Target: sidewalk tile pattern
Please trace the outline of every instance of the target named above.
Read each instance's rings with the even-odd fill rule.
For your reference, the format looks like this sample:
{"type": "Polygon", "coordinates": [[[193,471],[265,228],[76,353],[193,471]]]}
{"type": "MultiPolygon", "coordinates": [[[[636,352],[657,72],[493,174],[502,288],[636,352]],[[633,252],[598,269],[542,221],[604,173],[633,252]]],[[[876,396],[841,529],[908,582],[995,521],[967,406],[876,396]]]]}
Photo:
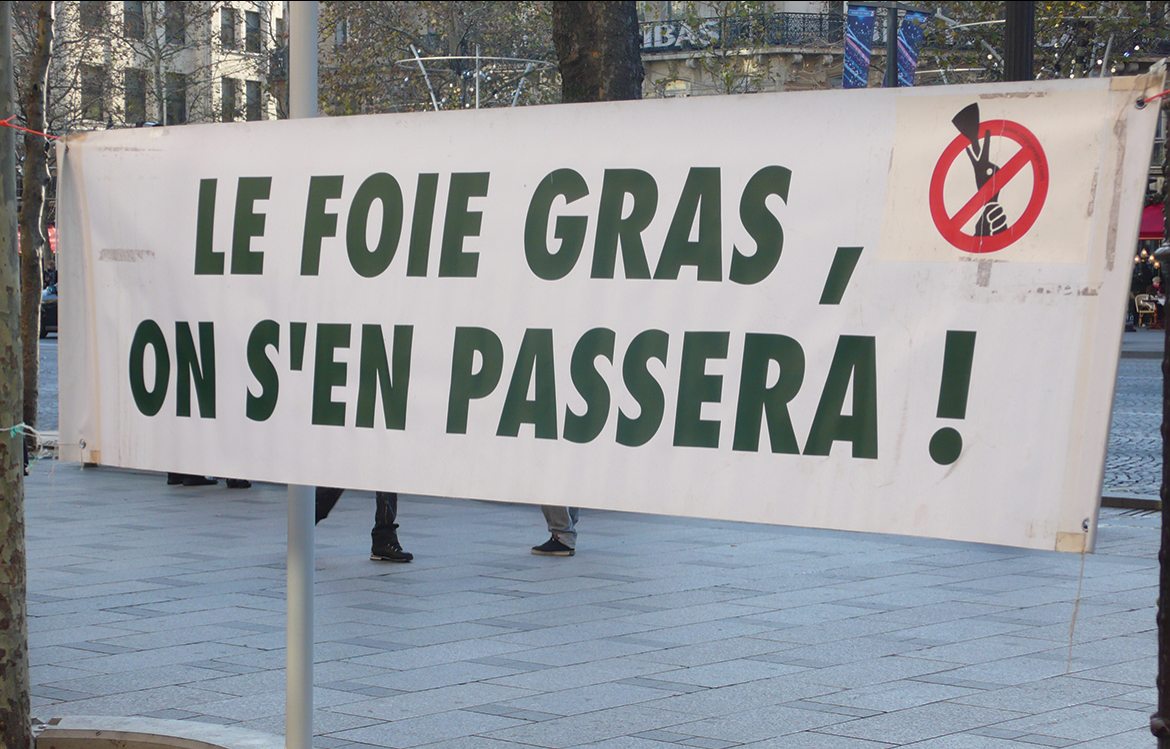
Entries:
{"type": "MultiPolygon", "coordinates": [[[[1160,516],[1139,511],[1103,510],[1097,553],[1082,556],[941,541],[584,510],[577,556],[541,558],[527,551],[546,531],[534,506],[403,496],[401,538],[416,560],[403,566],[368,561],[373,494],[350,491],[317,530],[315,744],[318,749],[532,749],[806,748],[810,749],[1112,747],[1153,745],[1146,726],[1155,701],[1155,606],[1160,516]]],[[[191,720],[284,734],[286,489],[265,483],[248,490],[167,485],[162,475],[39,460],[26,484],[33,715],[43,720],[66,715],[122,715],[191,720]]]]}

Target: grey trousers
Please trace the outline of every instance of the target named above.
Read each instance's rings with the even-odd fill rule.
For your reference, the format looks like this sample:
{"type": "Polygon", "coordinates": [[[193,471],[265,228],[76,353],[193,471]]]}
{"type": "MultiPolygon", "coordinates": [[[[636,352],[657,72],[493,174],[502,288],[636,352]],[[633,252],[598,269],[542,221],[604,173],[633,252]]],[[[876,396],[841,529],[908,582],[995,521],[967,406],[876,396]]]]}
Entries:
{"type": "Polygon", "coordinates": [[[548,529],[553,537],[570,548],[575,549],[577,537],[577,532],[575,528],[579,515],[579,508],[574,507],[552,506],[541,505],[541,509],[545,517],[548,529]]]}

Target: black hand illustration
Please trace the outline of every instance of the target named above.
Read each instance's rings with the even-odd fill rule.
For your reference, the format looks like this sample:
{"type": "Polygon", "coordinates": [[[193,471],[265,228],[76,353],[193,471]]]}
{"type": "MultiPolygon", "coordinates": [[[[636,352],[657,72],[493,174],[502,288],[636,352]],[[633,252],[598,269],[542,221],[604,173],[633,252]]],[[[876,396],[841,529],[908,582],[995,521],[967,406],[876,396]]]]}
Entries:
{"type": "MultiPolygon", "coordinates": [[[[999,166],[991,162],[990,149],[990,132],[986,130],[981,144],[979,137],[980,121],[978,104],[972,104],[959,112],[952,121],[961,134],[967,138],[971,145],[965,151],[973,167],[977,189],[981,189],[993,176],[999,170],[999,166]]],[[[1002,207],[997,203],[999,195],[998,191],[989,199],[974,229],[974,236],[988,236],[1002,232],[1007,228],[1007,220],[1002,207]]]]}

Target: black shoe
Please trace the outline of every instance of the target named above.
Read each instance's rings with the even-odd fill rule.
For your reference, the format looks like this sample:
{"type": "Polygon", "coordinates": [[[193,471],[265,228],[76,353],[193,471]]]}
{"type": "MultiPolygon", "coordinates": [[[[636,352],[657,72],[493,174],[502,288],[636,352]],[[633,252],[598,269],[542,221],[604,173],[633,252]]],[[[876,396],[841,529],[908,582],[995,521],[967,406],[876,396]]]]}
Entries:
{"type": "Polygon", "coordinates": [[[375,561],[397,562],[404,563],[412,561],[413,557],[411,553],[404,551],[396,540],[386,545],[373,548],[370,555],[370,560],[375,561]]]}
{"type": "Polygon", "coordinates": [[[226,486],[230,489],[246,489],[252,486],[251,482],[247,480],[228,478],[230,479],[226,479],[226,486]]]}
{"type": "Polygon", "coordinates": [[[182,480],[183,485],[188,487],[199,486],[206,486],[218,484],[218,479],[212,477],[196,475],[186,475],[182,480]]]}
{"type": "Polygon", "coordinates": [[[185,475],[180,473],[167,473],[167,485],[182,485],[185,475]]]}
{"type": "Polygon", "coordinates": [[[550,539],[543,544],[532,547],[531,552],[536,555],[551,556],[573,556],[576,550],[560,542],[554,535],[550,539]]]}

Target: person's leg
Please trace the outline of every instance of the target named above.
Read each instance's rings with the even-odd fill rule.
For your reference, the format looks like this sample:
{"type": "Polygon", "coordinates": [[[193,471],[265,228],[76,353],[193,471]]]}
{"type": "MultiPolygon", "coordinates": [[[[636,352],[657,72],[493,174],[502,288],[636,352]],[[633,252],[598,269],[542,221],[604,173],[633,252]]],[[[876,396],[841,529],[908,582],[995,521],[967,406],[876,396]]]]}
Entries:
{"type": "Polygon", "coordinates": [[[574,507],[554,506],[540,506],[551,534],[567,546],[575,548],[577,533],[575,528],[579,514],[579,509],[574,507]]]}
{"type": "Polygon", "coordinates": [[[376,493],[376,509],[374,526],[371,532],[372,542],[371,560],[378,561],[408,562],[413,559],[413,555],[403,550],[397,536],[398,525],[396,523],[398,496],[396,492],[380,492],[376,493]]]}
{"type": "Polygon", "coordinates": [[[550,540],[541,545],[532,548],[532,552],[539,555],[570,556],[575,553],[577,534],[575,527],[579,516],[579,507],[549,506],[542,505],[541,509],[551,536],[550,540]]]}
{"type": "Polygon", "coordinates": [[[327,517],[338,501],[344,490],[343,488],[317,487],[315,495],[315,522],[318,523],[327,517]]]}

